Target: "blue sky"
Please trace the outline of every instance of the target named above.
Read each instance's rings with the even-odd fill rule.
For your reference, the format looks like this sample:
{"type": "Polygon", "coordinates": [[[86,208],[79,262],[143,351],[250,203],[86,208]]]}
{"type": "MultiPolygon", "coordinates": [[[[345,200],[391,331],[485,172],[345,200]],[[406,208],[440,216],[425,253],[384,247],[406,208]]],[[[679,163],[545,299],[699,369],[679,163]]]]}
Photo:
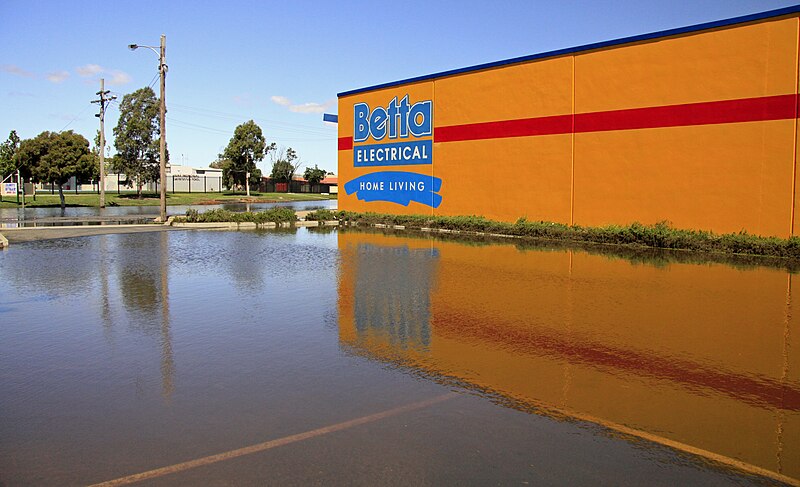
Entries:
{"type": "MultiPolygon", "coordinates": [[[[749,14],[794,5],[796,1],[756,0],[480,1],[408,1],[398,2],[214,1],[176,2],[167,0],[126,2],[2,0],[0,10],[0,141],[13,129],[24,139],[46,131],[74,130],[91,140],[98,129],[97,106],[90,103],[99,89],[99,77],[106,79],[106,87],[119,97],[151,84],[158,93],[157,56],[148,50],[129,51],[126,46],[131,43],[158,46],[161,33],[167,35],[167,136],[172,163],[206,167],[226,147],[236,125],[253,118],[261,127],[267,140],[296,150],[304,164],[336,171],[336,127],[322,123],[322,112],[337,113],[336,93],[381,83],[530,54],[749,14]]],[[[113,104],[106,116],[106,136],[113,147],[112,130],[120,113],[113,104]]],[[[269,173],[269,161],[258,165],[269,173]]]]}

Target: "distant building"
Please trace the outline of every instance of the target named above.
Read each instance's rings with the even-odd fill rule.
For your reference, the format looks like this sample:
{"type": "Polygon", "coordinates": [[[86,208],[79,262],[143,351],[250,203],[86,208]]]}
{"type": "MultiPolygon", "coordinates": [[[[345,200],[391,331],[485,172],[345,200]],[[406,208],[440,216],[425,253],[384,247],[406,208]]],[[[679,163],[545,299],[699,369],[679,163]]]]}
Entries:
{"type": "MultiPolygon", "coordinates": [[[[222,170],[214,168],[198,168],[180,165],[168,165],[167,170],[167,192],[221,192],[223,188],[222,179],[222,170]]],[[[125,174],[112,173],[105,176],[105,192],[115,192],[135,190],[134,182],[129,180],[125,174]]],[[[73,176],[64,186],[64,191],[83,192],[99,192],[99,181],[83,182],[77,183],[73,176]]],[[[37,191],[49,191],[54,192],[58,190],[58,186],[46,183],[36,185],[37,191]]],[[[142,190],[146,192],[154,192],[159,191],[158,183],[151,182],[143,185],[142,190]]]]}
{"type": "Polygon", "coordinates": [[[316,184],[312,184],[299,175],[294,175],[291,182],[273,180],[271,177],[263,177],[259,187],[259,191],[264,192],[308,193],[327,194],[338,194],[338,177],[335,175],[330,175],[316,184]]]}

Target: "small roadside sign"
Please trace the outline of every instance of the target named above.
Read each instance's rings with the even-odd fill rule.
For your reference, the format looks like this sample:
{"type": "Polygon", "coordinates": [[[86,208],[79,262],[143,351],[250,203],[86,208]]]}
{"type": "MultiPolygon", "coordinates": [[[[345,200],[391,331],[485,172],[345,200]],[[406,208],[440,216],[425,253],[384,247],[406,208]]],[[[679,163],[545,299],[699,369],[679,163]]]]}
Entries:
{"type": "Polygon", "coordinates": [[[3,183],[2,186],[2,194],[5,195],[16,195],[17,193],[17,183],[3,183]]]}

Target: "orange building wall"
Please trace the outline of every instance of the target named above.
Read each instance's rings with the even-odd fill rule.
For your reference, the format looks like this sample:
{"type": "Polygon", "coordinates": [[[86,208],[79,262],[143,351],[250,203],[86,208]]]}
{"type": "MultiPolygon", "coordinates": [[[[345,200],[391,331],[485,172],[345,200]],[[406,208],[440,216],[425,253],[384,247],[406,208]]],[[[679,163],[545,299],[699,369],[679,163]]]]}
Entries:
{"type": "Polygon", "coordinates": [[[441,204],[436,208],[412,201],[408,206],[385,201],[361,202],[355,193],[339,192],[339,208],[344,210],[443,215],[480,215],[509,222],[520,218],[586,225],[671,222],[675,227],[730,232],[744,230],[756,234],[787,237],[797,233],[796,170],[799,19],[796,14],[759,21],[451,75],[339,97],[339,176],[344,183],[373,172],[406,171],[441,178],[441,204]],[[353,167],[353,104],[361,102],[385,107],[392,98],[409,95],[410,101],[433,100],[433,161],[426,165],[353,167]]]}

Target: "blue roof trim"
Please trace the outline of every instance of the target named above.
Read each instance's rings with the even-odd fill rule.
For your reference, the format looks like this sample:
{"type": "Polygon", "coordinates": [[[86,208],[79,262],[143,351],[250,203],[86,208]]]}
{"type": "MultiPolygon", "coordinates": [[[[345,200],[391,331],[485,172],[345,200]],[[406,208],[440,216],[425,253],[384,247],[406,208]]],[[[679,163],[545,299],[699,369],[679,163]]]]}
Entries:
{"type": "Polygon", "coordinates": [[[391,87],[476,71],[530,61],[571,54],[641,41],[652,40],[660,38],[729,26],[793,14],[800,13],[800,4],[788,7],[727,19],[633,36],[568,48],[492,62],[430,74],[338,93],[338,97],[346,96],[391,87]]]}

